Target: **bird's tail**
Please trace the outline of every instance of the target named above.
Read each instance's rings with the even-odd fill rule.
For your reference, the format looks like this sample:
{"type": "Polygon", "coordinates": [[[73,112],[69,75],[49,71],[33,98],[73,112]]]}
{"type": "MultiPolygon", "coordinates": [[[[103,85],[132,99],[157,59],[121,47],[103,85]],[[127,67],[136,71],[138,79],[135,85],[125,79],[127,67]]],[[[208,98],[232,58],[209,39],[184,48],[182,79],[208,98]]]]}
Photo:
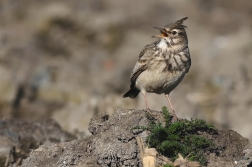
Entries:
{"type": "Polygon", "coordinates": [[[139,90],[135,88],[132,88],[122,96],[125,98],[127,97],[134,98],[138,95],[140,91],[139,90]]]}

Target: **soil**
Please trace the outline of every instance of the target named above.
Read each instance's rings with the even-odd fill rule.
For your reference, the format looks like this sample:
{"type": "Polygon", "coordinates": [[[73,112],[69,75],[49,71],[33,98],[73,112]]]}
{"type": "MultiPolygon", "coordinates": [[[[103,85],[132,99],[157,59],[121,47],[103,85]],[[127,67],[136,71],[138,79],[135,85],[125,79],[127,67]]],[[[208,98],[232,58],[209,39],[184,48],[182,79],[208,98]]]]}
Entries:
{"type": "Polygon", "coordinates": [[[243,137],[236,132],[232,130],[218,130],[218,134],[214,135],[210,135],[210,136],[206,134],[204,136],[209,139],[213,141],[217,149],[213,152],[211,153],[207,151],[205,152],[208,152],[207,157],[209,162],[208,167],[225,166],[234,166],[236,161],[244,156],[243,149],[249,144],[249,140],[243,137]]]}
{"type": "MultiPolygon", "coordinates": [[[[92,135],[82,139],[57,144],[53,144],[49,146],[41,146],[37,149],[32,151],[29,157],[23,161],[23,167],[30,167],[39,166],[44,167],[48,166],[52,167],[57,166],[93,167],[100,166],[105,167],[110,166],[117,167],[125,166],[142,167],[138,145],[135,137],[140,136],[144,142],[148,132],[141,130],[133,130],[133,126],[146,126],[148,123],[145,110],[137,110],[117,109],[112,116],[98,116],[90,120],[89,129],[92,135]]],[[[229,167],[234,166],[236,162],[242,159],[245,154],[243,152],[245,148],[249,143],[248,139],[244,138],[233,130],[218,130],[218,134],[202,134],[206,137],[212,140],[216,146],[216,150],[208,151],[210,150],[205,150],[209,162],[207,166],[229,167]]],[[[161,112],[157,111],[151,111],[157,120],[162,120],[161,112]]]]}

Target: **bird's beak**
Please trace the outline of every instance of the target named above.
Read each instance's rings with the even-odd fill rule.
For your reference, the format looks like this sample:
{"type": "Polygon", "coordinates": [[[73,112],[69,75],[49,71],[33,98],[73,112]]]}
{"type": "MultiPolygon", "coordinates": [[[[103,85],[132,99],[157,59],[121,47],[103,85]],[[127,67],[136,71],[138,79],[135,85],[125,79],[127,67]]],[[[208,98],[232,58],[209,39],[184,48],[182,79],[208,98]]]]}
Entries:
{"type": "Polygon", "coordinates": [[[154,27],[155,28],[159,30],[160,30],[161,34],[153,36],[151,37],[156,38],[160,38],[167,37],[168,36],[165,29],[164,28],[154,27]]]}

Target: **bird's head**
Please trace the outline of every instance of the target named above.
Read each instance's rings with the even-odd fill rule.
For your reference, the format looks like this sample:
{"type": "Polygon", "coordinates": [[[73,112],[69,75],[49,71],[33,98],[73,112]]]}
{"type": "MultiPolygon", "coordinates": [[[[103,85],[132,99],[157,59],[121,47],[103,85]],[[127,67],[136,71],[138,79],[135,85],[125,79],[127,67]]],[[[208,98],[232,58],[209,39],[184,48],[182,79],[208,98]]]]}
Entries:
{"type": "Polygon", "coordinates": [[[180,45],[184,45],[188,43],[186,31],[185,30],[186,26],[183,25],[183,21],[187,19],[187,17],[184,18],[169,24],[161,28],[157,27],[153,27],[159,30],[161,34],[152,37],[159,38],[166,40],[170,45],[171,46],[180,45]]]}

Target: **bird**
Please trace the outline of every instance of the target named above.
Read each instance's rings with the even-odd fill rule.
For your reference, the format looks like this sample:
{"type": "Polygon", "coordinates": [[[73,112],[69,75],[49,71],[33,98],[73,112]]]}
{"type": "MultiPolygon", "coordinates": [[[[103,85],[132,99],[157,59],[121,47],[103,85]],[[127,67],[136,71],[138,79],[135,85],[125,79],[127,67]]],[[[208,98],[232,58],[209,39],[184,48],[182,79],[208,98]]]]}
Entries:
{"type": "Polygon", "coordinates": [[[169,98],[170,92],[176,88],[183,79],[186,73],[188,73],[191,65],[191,60],[189,51],[187,34],[185,28],[188,28],[182,23],[189,18],[185,17],[162,27],[153,27],[160,31],[159,35],[151,36],[159,39],[152,43],[145,46],[141,51],[139,55],[138,60],[135,65],[130,77],[130,89],[123,96],[124,98],[128,97],[133,99],[141,92],[143,95],[145,102],[146,108],[150,110],[147,99],[146,93],[164,94],[167,100],[172,111],[173,116],[177,119],[174,109],[169,98]]]}

